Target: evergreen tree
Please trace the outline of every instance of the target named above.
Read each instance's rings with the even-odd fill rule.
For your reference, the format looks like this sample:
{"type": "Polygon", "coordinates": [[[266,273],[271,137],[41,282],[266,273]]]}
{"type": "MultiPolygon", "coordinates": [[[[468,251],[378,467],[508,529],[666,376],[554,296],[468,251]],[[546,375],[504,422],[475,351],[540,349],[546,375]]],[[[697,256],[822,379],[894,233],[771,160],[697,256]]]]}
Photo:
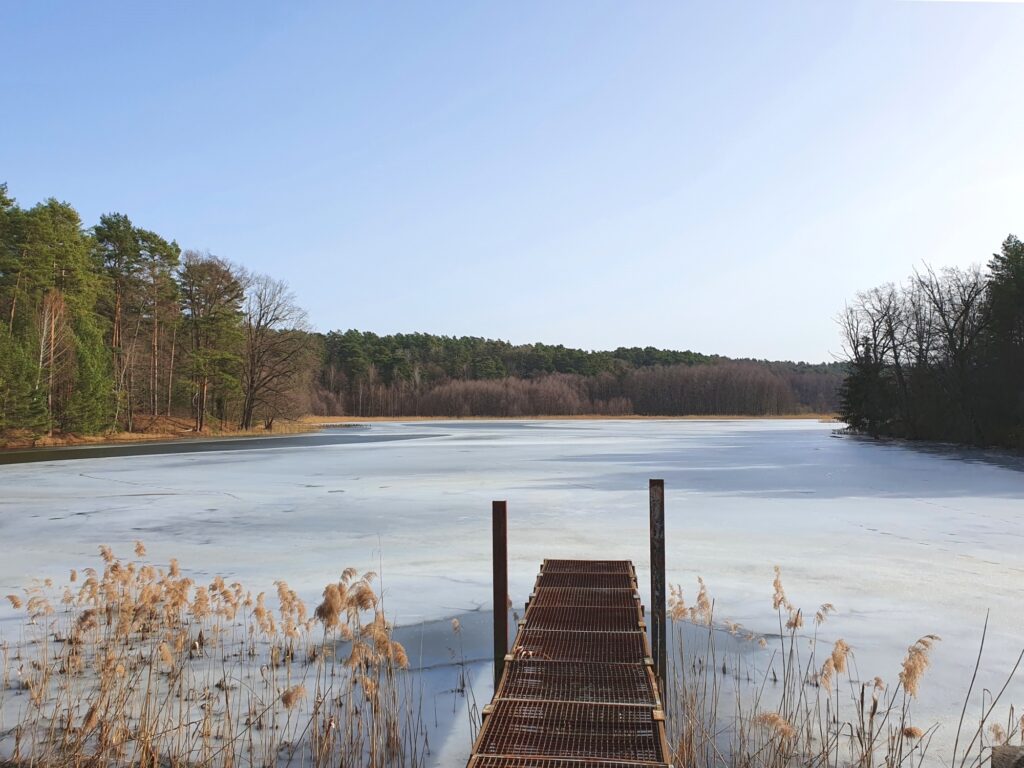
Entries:
{"type": "Polygon", "coordinates": [[[989,297],[991,317],[990,358],[987,370],[989,385],[985,400],[989,407],[988,417],[1004,442],[1024,446],[1024,242],[1011,235],[1003,242],[1001,252],[993,256],[989,264],[989,297]]]}
{"type": "Polygon", "coordinates": [[[241,273],[226,261],[210,255],[187,251],[179,273],[182,309],[190,343],[190,373],[193,385],[192,404],[195,431],[200,432],[205,429],[207,416],[211,409],[222,420],[227,418],[228,398],[241,395],[240,377],[244,288],[241,273]]]}

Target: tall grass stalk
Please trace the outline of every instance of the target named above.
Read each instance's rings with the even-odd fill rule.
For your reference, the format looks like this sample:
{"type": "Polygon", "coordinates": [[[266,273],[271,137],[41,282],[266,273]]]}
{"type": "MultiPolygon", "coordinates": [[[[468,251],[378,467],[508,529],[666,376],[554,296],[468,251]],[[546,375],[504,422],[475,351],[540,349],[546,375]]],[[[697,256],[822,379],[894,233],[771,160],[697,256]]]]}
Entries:
{"type": "Polygon", "coordinates": [[[25,611],[23,635],[17,642],[0,646],[3,667],[0,712],[13,712],[13,723],[0,723],[0,755],[16,764],[78,767],[107,765],[170,766],[261,766],[268,765],[405,767],[423,765],[427,734],[418,712],[417,693],[404,648],[394,638],[373,585],[376,574],[347,569],[325,588],[313,615],[286,582],[276,582],[276,610],[269,607],[267,597],[219,577],[203,586],[184,576],[175,560],[163,568],[144,562],[145,548],[137,543],[134,559],[122,560],[102,546],[103,568],[71,573],[67,586],[56,590],[50,581],[33,583],[22,595],[10,595],[10,604],[25,611]]]}
{"type": "MultiPolygon", "coordinates": [[[[688,606],[679,585],[671,587],[669,604],[675,648],[665,697],[669,735],[675,768],[917,768],[924,765],[945,765],[951,768],[978,768],[987,761],[993,746],[1024,740],[1023,721],[1011,706],[1005,719],[996,720],[996,708],[1024,658],[1023,650],[999,692],[982,694],[977,724],[967,738],[961,739],[974,687],[974,678],[969,686],[951,754],[928,755],[938,725],[917,726],[911,713],[939,637],[927,634],[910,645],[892,685],[879,677],[865,678],[857,671],[853,650],[842,638],[826,644],[819,637],[819,629],[836,609],[830,604],[821,605],[810,622],[804,612],[789,601],[777,567],[771,601],[779,634],[773,638],[744,631],[737,623],[717,620],[704,581],[699,578],[696,602],[688,606]]],[[[980,651],[973,674],[975,679],[982,660],[980,651]]],[[[987,618],[981,641],[982,650],[987,629],[987,618]]]]}

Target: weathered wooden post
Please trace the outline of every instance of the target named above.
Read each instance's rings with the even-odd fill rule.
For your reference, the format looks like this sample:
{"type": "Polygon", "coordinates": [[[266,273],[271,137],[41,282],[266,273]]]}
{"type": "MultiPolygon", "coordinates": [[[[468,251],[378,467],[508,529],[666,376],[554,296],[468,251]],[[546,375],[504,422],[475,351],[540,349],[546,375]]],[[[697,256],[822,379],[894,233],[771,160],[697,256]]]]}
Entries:
{"type": "Polygon", "coordinates": [[[507,607],[508,585],[507,562],[507,501],[492,501],[493,610],[494,616],[494,685],[497,690],[503,671],[506,655],[508,651],[508,612],[507,607]]]}
{"type": "Polygon", "coordinates": [[[1018,746],[997,746],[992,749],[991,768],[1024,768],[1024,747],[1018,746]]]}
{"type": "Polygon", "coordinates": [[[651,630],[652,652],[657,679],[664,695],[665,679],[667,660],[665,549],[664,490],[664,481],[660,479],[651,479],[649,483],[650,509],[650,552],[651,574],[651,630]]]}

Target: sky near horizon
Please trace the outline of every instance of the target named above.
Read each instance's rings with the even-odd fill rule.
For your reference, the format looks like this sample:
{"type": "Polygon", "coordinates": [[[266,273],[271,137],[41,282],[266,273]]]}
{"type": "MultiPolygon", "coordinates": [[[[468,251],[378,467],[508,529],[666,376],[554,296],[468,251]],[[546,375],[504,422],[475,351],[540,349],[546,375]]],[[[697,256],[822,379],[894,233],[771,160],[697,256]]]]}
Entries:
{"type": "Polygon", "coordinates": [[[51,196],[73,204],[89,227],[105,212],[120,211],[144,228],[288,281],[316,328],[473,335],[601,349],[646,345],[747,357],[828,361],[841,353],[835,317],[855,291],[904,278],[916,267],[983,264],[1011,231],[1024,237],[1024,4],[1001,2],[606,2],[551,3],[3,3],[0,7],[0,179],[24,207],[51,196]]]}

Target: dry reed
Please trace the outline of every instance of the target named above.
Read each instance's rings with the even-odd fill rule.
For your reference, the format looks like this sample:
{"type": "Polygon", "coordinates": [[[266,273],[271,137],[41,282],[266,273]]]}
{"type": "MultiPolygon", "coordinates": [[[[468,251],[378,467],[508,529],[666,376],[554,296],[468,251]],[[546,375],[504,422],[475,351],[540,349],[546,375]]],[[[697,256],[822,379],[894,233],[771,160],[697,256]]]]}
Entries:
{"type": "Polygon", "coordinates": [[[324,600],[311,618],[300,596],[283,581],[275,582],[278,609],[273,612],[262,592],[256,598],[239,583],[228,584],[220,576],[204,586],[184,576],[175,559],[165,567],[143,563],[145,545],[135,541],[133,561],[120,560],[109,546],[99,547],[103,568],[72,571],[69,584],[58,590],[45,580],[7,598],[14,609],[26,611],[21,640],[13,648],[3,644],[4,674],[0,712],[14,712],[14,727],[0,730],[0,755],[16,764],[80,768],[117,765],[206,766],[268,765],[291,762],[312,766],[363,765],[384,768],[421,765],[427,746],[405,649],[394,639],[369,573],[359,576],[350,568],[324,589],[324,600]]]}
{"type": "MultiPolygon", "coordinates": [[[[716,619],[705,582],[699,577],[697,605],[687,606],[680,585],[669,586],[668,610],[674,622],[675,651],[666,694],[667,724],[673,750],[672,763],[678,768],[792,768],[796,767],[917,768],[923,765],[937,726],[922,728],[914,724],[911,710],[930,663],[930,653],[939,637],[926,634],[910,646],[900,668],[897,686],[890,688],[880,676],[861,681],[853,668],[853,649],[843,638],[836,639],[822,659],[818,659],[819,631],[836,609],[830,602],[814,612],[813,635],[804,635],[804,613],[788,598],[779,567],[774,569],[771,604],[779,622],[777,639],[741,632],[738,623],[716,619]]],[[[964,750],[954,745],[952,756],[943,761],[958,768],[980,767],[992,746],[1017,739],[1024,743],[1024,720],[1010,707],[1005,725],[992,720],[999,695],[988,695],[984,715],[964,750]]],[[[1010,677],[1024,659],[1024,651],[1010,677]]]]}

